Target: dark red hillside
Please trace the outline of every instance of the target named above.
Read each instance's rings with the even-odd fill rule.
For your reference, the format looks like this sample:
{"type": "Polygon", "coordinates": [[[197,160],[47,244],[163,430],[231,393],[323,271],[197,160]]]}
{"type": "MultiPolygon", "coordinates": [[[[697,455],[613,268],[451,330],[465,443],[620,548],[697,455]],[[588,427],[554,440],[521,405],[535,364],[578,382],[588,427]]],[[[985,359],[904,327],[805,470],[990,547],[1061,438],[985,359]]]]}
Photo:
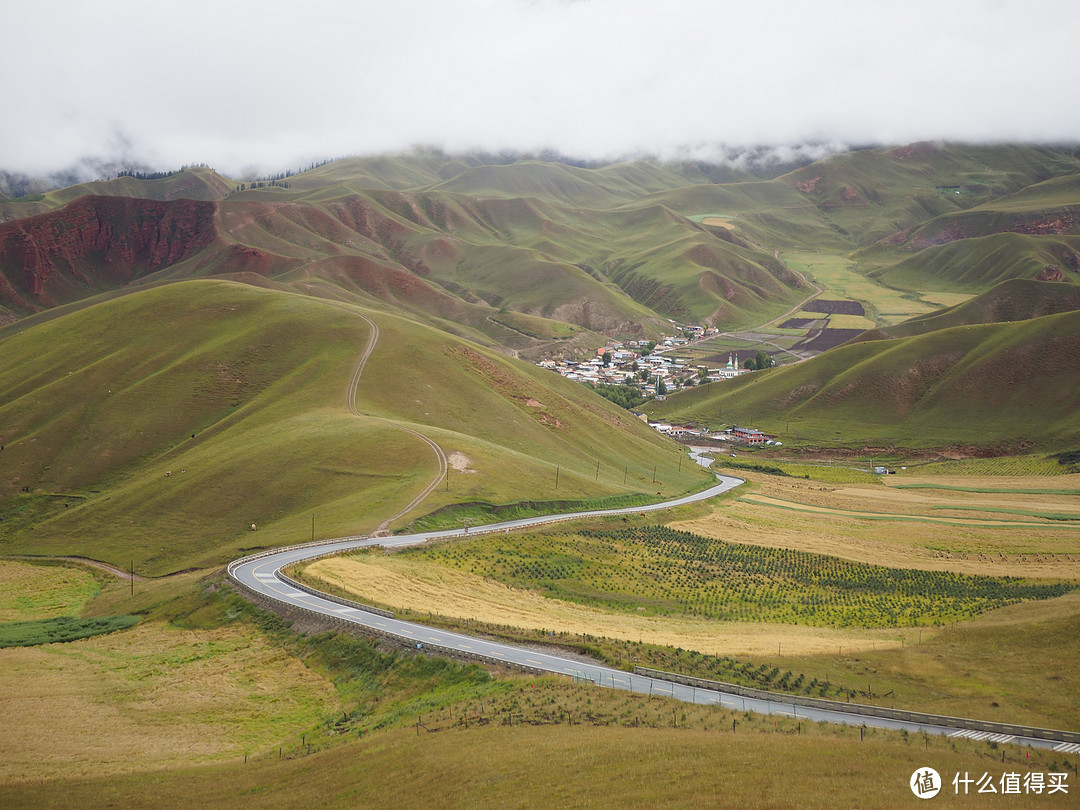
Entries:
{"type": "Polygon", "coordinates": [[[159,201],[116,197],[84,196],[53,212],[0,224],[0,304],[19,310],[36,311],[85,296],[98,288],[109,289],[182,261],[209,244],[216,236],[215,217],[216,203],[191,200],[159,201]]]}

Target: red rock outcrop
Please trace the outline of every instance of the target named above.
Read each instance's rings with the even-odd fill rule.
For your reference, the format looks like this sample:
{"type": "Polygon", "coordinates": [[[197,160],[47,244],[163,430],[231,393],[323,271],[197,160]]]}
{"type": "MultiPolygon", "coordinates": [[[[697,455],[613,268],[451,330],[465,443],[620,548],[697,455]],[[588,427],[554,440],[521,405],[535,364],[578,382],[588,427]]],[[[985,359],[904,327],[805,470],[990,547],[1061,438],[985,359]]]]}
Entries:
{"type": "Polygon", "coordinates": [[[1067,280],[1065,275],[1061,270],[1058,264],[1048,264],[1036,279],[1040,281],[1046,281],[1063,282],[1067,280]]]}
{"type": "Polygon", "coordinates": [[[25,310],[37,310],[86,293],[87,289],[115,287],[186,259],[210,243],[217,236],[214,221],[216,203],[191,200],[159,201],[114,197],[81,197],[58,210],[0,225],[0,272],[8,283],[0,285],[3,303],[25,310]]]}

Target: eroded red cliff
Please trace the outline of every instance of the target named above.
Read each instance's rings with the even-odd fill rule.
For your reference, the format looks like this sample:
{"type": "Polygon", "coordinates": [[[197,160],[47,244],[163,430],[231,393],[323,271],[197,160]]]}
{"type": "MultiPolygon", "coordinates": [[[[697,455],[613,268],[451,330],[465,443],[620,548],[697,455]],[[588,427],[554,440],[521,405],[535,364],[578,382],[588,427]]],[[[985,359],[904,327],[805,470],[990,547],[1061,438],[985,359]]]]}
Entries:
{"type": "Polygon", "coordinates": [[[215,239],[215,203],[192,200],[160,201],[114,197],[91,196],[80,198],[58,210],[0,225],[0,273],[8,283],[0,283],[0,303],[20,310],[35,311],[86,295],[98,288],[112,288],[183,261],[215,239]]]}

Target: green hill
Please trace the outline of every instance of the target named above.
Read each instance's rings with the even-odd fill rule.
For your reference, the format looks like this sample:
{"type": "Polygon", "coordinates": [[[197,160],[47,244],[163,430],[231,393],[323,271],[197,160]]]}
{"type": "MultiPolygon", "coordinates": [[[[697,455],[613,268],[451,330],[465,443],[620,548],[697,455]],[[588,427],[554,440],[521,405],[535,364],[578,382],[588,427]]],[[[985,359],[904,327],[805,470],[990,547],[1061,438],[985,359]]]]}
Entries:
{"type": "Polygon", "coordinates": [[[1033,281],[1026,279],[1012,279],[1001,283],[986,292],[967,301],[936,313],[915,317],[896,325],[867,332],[855,340],[860,341],[876,339],[909,337],[958,326],[1019,321],[1080,309],[1080,285],[1033,281]]]}
{"type": "Polygon", "coordinates": [[[396,316],[367,311],[378,327],[378,342],[357,388],[355,414],[346,395],[351,374],[372,333],[362,309],[308,297],[216,280],[165,285],[104,301],[21,330],[9,326],[0,344],[5,361],[0,371],[0,443],[5,475],[0,483],[0,533],[5,551],[86,555],[155,574],[220,563],[246,549],[309,539],[313,514],[319,537],[368,531],[407,505],[439,472],[438,458],[414,430],[437,442],[454,461],[448,484],[425,501],[423,512],[461,501],[505,502],[522,498],[587,498],[638,491],[676,493],[705,482],[708,473],[680,464],[678,449],[631,415],[575,383],[396,316]],[[660,484],[652,485],[652,468],[660,458],[660,484]]]}
{"type": "Polygon", "coordinates": [[[1002,451],[1022,447],[1056,448],[1080,442],[1080,310],[1015,322],[957,326],[910,337],[848,344],[805,362],[686,390],[647,408],[651,415],[668,420],[694,420],[709,424],[742,423],[782,436],[782,440],[830,446],[894,446],[910,448],[938,448],[959,445],[1002,451]]]}
{"type": "Polygon", "coordinates": [[[832,156],[783,176],[781,180],[804,194],[823,212],[834,229],[857,245],[866,246],[939,216],[965,210],[1049,179],[1080,171],[1076,156],[1064,150],[1032,145],[980,145],[949,143],[922,143],[905,146],[858,150],[832,156]]]}

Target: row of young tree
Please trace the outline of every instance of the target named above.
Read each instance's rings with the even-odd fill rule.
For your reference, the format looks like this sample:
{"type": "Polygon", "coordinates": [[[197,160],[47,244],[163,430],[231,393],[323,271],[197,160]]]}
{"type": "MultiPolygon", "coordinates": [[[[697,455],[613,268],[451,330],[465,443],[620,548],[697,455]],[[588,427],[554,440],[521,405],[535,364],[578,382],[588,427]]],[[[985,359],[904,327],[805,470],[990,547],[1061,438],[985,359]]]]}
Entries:
{"type": "Polygon", "coordinates": [[[243,183],[236,185],[231,193],[236,193],[250,189],[259,189],[269,187],[289,188],[289,183],[275,180],[264,181],[260,180],[249,183],[243,183]]]}
{"type": "Polygon", "coordinates": [[[180,169],[174,170],[149,172],[130,170],[121,170],[117,172],[116,178],[129,177],[139,180],[155,180],[164,179],[176,175],[194,168],[209,168],[206,164],[200,163],[198,164],[184,164],[180,169]]]}

